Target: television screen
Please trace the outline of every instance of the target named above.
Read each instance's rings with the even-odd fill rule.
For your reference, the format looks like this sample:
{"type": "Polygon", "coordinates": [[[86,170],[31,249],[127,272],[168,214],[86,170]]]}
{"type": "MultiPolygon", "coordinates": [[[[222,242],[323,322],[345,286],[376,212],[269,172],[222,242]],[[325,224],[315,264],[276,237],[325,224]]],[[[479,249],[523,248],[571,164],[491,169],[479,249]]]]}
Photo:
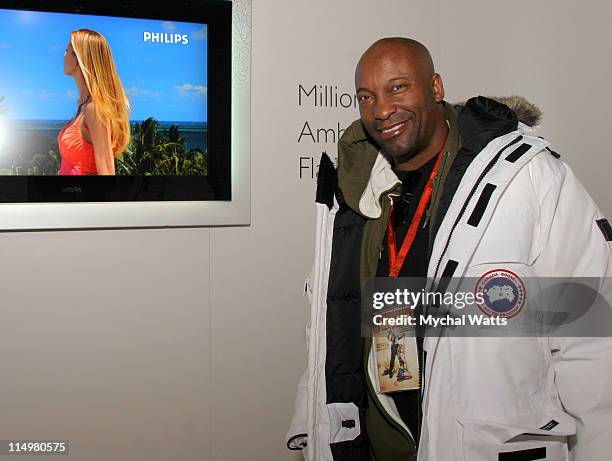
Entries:
{"type": "Polygon", "coordinates": [[[206,7],[187,7],[188,2],[174,2],[175,8],[158,10],[143,2],[93,3],[86,7],[68,2],[0,2],[0,202],[203,200],[229,200],[231,196],[230,172],[231,144],[231,2],[208,2],[206,7]]]}
{"type": "MultiPolygon", "coordinates": [[[[25,11],[0,10],[0,61],[3,69],[0,81],[0,94],[3,116],[0,120],[0,175],[46,175],[67,174],[78,175],[99,174],[91,145],[92,135],[84,130],[82,120],[84,112],[82,104],[89,96],[87,85],[80,88],[78,79],[83,74],[71,48],[71,32],[81,30],[85,33],[74,35],[75,39],[84,41],[103,40],[107,42],[116,68],[117,84],[124,87],[109,97],[117,98],[123,91],[128,101],[125,108],[129,118],[129,142],[124,152],[117,152],[115,168],[106,174],[133,175],[206,175],[207,85],[207,25],[172,21],[150,20],[25,11]],[[76,135],[81,148],[72,148],[63,133],[72,127],[82,127],[76,135]],[[71,58],[78,64],[69,67],[71,58]]],[[[100,93],[114,89],[109,63],[101,62],[101,75],[91,75],[89,85],[108,86],[98,89],[100,93]]],[[[81,46],[83,52],[91,52],[86,44],[81,46]]]]}

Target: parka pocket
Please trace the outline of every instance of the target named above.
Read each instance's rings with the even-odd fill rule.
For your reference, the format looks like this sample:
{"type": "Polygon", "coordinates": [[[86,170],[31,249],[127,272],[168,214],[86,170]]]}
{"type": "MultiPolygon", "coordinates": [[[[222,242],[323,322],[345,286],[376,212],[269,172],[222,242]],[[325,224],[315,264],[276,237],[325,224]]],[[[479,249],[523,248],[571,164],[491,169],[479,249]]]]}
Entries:
{"type": "Polygon", "coordinates": [[[352,402],[346,403],[331,403],[327,404],[330,422],[330,443],[337,443],[355,440],[360,434],[360,425],[359,408],[352,402]]]}
{"type": "Polygon", "coordinates": [[[572,417],[560,411],[554,411],[549,413],[521,415],[507,418],[498,421],[467,418],[459,418],[462,435],[462,452],[464,461],[569,461],[567,438],[576,433],[576,424],[572,417]]]}

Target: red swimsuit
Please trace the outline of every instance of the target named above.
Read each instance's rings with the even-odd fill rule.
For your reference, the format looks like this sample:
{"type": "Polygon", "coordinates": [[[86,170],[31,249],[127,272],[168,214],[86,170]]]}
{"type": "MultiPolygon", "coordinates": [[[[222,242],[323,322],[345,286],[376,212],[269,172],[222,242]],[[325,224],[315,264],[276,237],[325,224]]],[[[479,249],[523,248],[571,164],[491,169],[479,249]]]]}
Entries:
{"type": "Polygon", "coordinates": [[[74,121],[68,122],[60,132],[58,136],[58,144],[61,157],[61,163],[58,175],[97,175],[97,170],[95,160],[93,145],[85,140],[81,133],[81,128],[83,119],[83,115],[79,114],[74,121]]]}

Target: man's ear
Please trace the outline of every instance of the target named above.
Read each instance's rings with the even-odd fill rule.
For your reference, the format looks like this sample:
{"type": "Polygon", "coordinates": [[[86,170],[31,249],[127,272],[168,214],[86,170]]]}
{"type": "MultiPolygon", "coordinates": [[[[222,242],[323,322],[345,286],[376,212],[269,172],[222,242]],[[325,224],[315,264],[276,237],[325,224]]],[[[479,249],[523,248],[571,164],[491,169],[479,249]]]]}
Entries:
{"type": "Polygon", "coordinates": [[[445,96],[443,82],[441,76],[436,73],[432,77],[432,87],[434,98],[436,103],[439,103],[443,101],[445,96]]]}

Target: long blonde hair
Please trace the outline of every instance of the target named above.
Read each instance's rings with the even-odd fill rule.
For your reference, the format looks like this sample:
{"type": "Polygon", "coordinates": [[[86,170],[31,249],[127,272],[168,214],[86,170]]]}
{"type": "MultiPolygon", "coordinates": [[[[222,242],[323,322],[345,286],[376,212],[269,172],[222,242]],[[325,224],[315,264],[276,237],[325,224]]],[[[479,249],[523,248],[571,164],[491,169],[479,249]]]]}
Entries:
{"type": "Polygon", "coordinates": [[[79,29],[71,33],[71,43],[99,118],[109,124],[110,128],[112,150],[115,157],[119,156],[127,149],[130,139],[129,108],[129,102],[122,84],[118,75],[110,47],[104,36],[95,31],[87,29],[79,29]]]}

